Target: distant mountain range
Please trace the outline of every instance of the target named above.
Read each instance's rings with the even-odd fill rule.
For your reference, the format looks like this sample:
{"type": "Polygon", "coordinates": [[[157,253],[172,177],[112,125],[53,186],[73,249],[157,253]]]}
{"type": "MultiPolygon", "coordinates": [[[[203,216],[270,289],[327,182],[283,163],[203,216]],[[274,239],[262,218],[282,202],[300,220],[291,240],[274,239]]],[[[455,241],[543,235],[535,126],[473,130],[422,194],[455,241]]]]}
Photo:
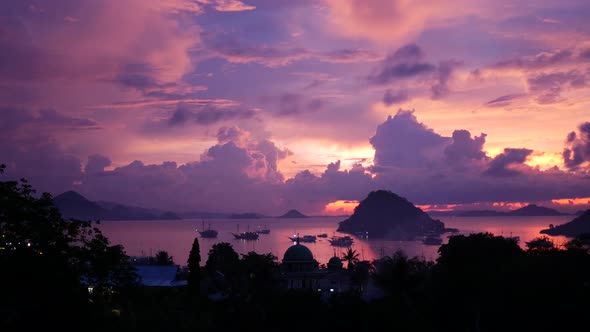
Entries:
{"type": "Polygon", "coordinates": [[[173,212],[156,209],[151,209],[125,205],[117,203],[102,201],[92,202],[80,194],[74,191],[68,191],[53,197],[53,203],[60,211],[64,218],[71,218],[83,220],[177,220],[182,218],[173,212]]]}
{"type": "Polygon", "coordinates": [[[491,216],[495,217],[508,216],[551,216],[570,215],[554,209],[535,205],[536,204],[530,204],[526,206],[515,210],[509,211],[481,210],[452,211],[428,211],[428,214],[434,216],[457,216],[480,217],[487,217],[491,216]]]}

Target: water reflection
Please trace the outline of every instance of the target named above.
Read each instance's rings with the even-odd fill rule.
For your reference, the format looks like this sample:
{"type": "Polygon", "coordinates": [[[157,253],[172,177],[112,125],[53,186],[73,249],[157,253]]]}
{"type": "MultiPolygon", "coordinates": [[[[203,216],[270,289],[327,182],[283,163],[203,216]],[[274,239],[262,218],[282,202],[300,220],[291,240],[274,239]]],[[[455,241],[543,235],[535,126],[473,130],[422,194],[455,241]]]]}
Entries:
{"type": "MultiPolygon", "coordinates": [[[[271,253],[282,259],[284,252],[294,242],[289,238],[295,235],[318,235],[325,233],[328,237],[316,237],[316,242],[304,243],[312,252],[320,264],[325,264],[335,254],[339,256],[348,248],[332,246],[328,240],[333,236],[348,235],[336,232],[341,217],[316,217],[303,219],[211,219],[206,222],[219,232],[216,238],[199,238],[203,265],[206,261],[208,252],[215,243],[222,242],[231,243],[236,251],[243,254],[252,251],[260,253],[271,253]],[[253,230],[263,227],[271,231],[267,234],[260,234],[257,240],[236,240],[233,235],[238,230],[253,230]]],[[[123,244],[128,255],[153,255],[160,250],[165,250],[172,256],[176,264],[185,265],[194,237],[200,236],[196,229],[201,229],[203,220],[199,219],[194,220],[132,221],[103,221],[99,226],[113,244],[123,244]]],[[[525,242],[541,235],[539,231],[545,228],[551,223],[556,225],[572,220],[571,216],[554,216],[550,217],[458,217],[442,219],[447,227],[458,228],[461,234],[466,234],[485,231],[500,235],[521,237],[520,245],[524,248],[525,242]]],[[[392,254],[399,249],[404,250],[408,256],[419,256],[429,260],[436,260],[438,245],[425,245],[420,241],[398,241],[374,238],[369,235],[352,235],[354,242],[351,247],[359,253],[360,259],[369,260],[392,254]]],[[[564,237],[552,237],[557,245],[565,243],[568,239],[564,237]]],[[[448,242],[448,237],[443,234],[443,244],[448,242]]]]}

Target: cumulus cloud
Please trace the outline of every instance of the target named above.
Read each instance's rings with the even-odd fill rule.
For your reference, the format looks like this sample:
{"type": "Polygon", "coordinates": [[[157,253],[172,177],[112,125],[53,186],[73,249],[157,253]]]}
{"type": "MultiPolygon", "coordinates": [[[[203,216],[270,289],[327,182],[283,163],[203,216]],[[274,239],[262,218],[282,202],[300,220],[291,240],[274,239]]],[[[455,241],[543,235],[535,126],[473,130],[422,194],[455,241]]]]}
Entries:
{"type": "Polygon", "coordinates": [[[375,150],[374,162],[376,167],[421,167],[430,162],[434,158],[433,153],[450,140],[441,136],[425,126],[424,124],[417,121],[413,111],[400,109],[394,117],[389,116],[386,121],[378,126],[375,135],[370,138],[370,142],[375,150]]]}
{"type": "Polygon", "coordinates": [[[445,155],[450,163],[463,163],[470,160],[482,160],[488,157],[487,156],[483,149],[485,142],[486,134],[482,133],[478,136],[471,138],[470,132],[466,130],[455,130],[452,135],[452,143],[447,146],[444,150],[445,155]]]}
{"type": "Polygon", "coordinates": [[[85,174],[99,173],[103,172],[105,168],[111,165],[111,160],[107,157],[99,154],[95,154],[88,157],[88,160],[84,169],[85,174]]]}
{"type": "Polygon", "coordinates": [[[491,161],[487,170],[482,174],[495,177],[507,177],[516,176],[523,173],[516,167],[523,165],[526,160],[531,154],[533,151],[529,149],[523,149],[505,148],[503,153],[499,154],[491,161]]]}
{"type": "Polygon", "coordinates": [[[572,131],[567,135],[566,144],[562,154],[565,166],[572,170],[577,170],[584,165],[588,165],[590,162],[590,122],[584,122],[579,127],[579,132],[572,131]]]}

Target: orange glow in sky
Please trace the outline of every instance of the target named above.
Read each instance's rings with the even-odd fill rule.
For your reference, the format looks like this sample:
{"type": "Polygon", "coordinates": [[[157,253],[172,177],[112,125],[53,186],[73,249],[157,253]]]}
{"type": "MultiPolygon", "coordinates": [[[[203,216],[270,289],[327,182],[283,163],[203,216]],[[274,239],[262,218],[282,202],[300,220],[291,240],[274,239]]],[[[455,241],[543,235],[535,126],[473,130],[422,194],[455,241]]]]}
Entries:
{"type": "Polygon", "coordinates": [[[353,213],[356,206],[360,203],[357,201],[338,200],[327,204],[324,209],[324,214],[333,216],[340,215],[349,215],[353,213]]]}

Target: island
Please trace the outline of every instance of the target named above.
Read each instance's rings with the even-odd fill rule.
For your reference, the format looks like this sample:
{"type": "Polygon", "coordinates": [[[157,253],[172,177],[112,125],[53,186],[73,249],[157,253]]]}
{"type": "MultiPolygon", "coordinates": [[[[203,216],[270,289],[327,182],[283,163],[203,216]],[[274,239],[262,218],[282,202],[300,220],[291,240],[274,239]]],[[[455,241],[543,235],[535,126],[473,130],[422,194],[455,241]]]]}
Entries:
{"type": "Polygon", "coordinates": [[[560,235],[571,237],[575,237],[586,233],[590,233],[590,209],[584,212],[569,222],[564,224],[555,226],[549,225],[549,229],[544,229],[540,231],[541,234],[545,234],[553,236],[560,235]]]}
{"type": "Polygon", "coordinates": [[[297,209],[292,209],[277,218],[307,218],[309,217],[296,210],[297,209]]]}
{"type": "Polygon", "coordinates": [[[439,220],[432,219],[429,215],[406,199],[388,190],[378,190],[370,192],[366,198],[354,209],[354,213],[347,219],[339,223],[338,232],[354,234],[367,233],[369,237],[377,238],[404,239],[410,240],[418,236],[429,234],[434,234],[439,235],[445,232],[445,224],[439,220]]]}
{"type": "Polygon", "coordinates": [[[176,220],[183,219],[173,212],[167,211],[130,206],[112,202],[100,201],[95,202],[87,199],[87,198],[75,191],[67,191],[54,197],[53,202],[63,216],[68,219],[91,220],[176,220]]]}
{"type": "Polygon", "coordinates": [[[522,216],[552,216],[569,215],[554,209],[533,204],[530,204],[521,208],[510,211],[484,210],[469,210],[447,211],[430,211],[429,214],[435,216],[450,216],[473,217],[499,217],[522,216]]]}

